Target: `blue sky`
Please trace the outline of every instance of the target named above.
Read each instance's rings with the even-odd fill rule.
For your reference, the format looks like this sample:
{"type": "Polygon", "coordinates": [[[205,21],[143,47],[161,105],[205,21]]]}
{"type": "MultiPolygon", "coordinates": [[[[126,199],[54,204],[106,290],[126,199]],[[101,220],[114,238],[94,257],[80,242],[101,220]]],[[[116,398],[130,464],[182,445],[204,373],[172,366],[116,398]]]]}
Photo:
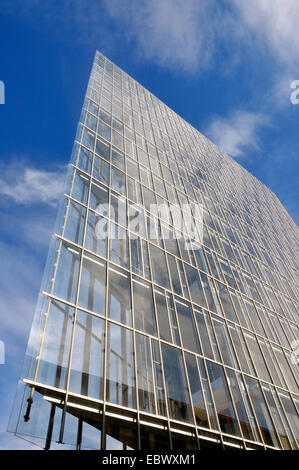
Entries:
{"type": "Polygon", "coordinates": [[[0,366],[0,449],[29,448],[30,444],[5,432],[15,389],[21,367],[56,212],[56,206],[61,190],[64,168],[69,159],[94,53],[98,49],[219,146],[259,179],[275,193],[298,225],[299,220],[298,187],[299,162],[298,133],[299,105],[290,103],[291,82],[299,79],[299,0],[253,0],[249,2],[234,0],[108,0],[72,0],[0,0],[0,78],[5,84],[5,104],[0,106],[0,270],[0,338],[6,345],[6,363],[0,366]]]}

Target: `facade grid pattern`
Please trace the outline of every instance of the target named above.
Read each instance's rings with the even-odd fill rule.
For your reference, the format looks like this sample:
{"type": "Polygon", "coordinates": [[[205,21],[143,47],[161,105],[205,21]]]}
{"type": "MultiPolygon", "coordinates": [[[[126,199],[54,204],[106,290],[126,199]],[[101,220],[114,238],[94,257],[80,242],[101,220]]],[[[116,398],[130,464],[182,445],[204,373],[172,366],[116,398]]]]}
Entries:
{"type": "Polygon", "coordinates": [[[298,365],[294,359],[294,346],[298,340],[298,229],[277,198],[271,191],[153,95],[97,51],[93,65],[66,179],[65,190],[60,206],[25,359],[24,369],[9,427],[16,434],[30,436],[46,448],[54,448],[57,441],[78,449],[196,449],[200,448],[297,449],[299,436],[298,409],[298,365]],[[178,227],[174,217],[165,218],[164,206],[191,220],[194,231],[191,238],[185,225],[178,227]],[[204,208],[202,221],[193,209],[197,204],[204,208]],[[107,237],[99,237],[99,229],[107,232],[107,237]]]}

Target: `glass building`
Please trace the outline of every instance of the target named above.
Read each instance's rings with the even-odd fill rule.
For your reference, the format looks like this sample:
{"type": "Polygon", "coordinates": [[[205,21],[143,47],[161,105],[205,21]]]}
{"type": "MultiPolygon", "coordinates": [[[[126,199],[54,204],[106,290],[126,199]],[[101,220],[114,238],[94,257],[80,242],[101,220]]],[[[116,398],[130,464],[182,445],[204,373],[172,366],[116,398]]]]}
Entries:
{"type": "Polygon", "coordinates": [[[298,405],[298,296],[297,227],[274,194],[254,177],[153,95],[97,51],[93,65],[66,179],[65,190],[59,209],[21,377],[9,426],[9,430],[47,449],[61,447],[73,449],[297,449],[299,436],[298,405]]]}

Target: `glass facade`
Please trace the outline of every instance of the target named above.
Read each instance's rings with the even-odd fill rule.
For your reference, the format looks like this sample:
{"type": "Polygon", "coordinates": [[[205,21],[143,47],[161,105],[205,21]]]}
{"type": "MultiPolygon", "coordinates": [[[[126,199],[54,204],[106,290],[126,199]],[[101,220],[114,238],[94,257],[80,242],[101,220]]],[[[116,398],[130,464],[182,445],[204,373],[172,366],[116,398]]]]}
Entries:
{"type": "Polygon", "coordinates": [[[179,116],[97,51],[94,61],[68,170],[63,198],[60,205],[41,289],[9,429],[46,448],[56,448],[59,442],[76,449],[205,449],[224,448],[297,450],[299,439],[298,400],[298,364],[294,350],[298,340],[299,301],[296,286],[298,280],[297,227],[273,193],[179,116]]]}

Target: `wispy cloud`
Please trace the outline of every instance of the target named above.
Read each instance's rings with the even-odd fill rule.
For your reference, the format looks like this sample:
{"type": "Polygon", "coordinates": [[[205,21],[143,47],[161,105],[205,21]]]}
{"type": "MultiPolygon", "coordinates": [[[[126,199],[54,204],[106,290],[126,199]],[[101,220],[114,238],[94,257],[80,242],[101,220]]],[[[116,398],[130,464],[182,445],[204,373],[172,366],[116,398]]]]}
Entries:
{"type": "Polygon", "coordinates": [[[254,0],[248,1],[230,0],[240,14],[243,24],[250,30],[254,32],[256,40],[260,40],[263,46],[266,46],[277,61],[283,63],[295,72],[299,64],[299,5],[298,0],[254,0]]]}
{"type": "Polygon", "coordinates": [[[235,111],[226,118],[215,116],[205,128],[204,132],[220,149],[234,158],[244,157],[247,150],[258,149],[259,147],[259,132],[262,127],[269,124],[269,119],[262,114],[258,114],[241,111],[235,111]]]}
{"type": "Polygon", "coordinates": [[[114,18],[128,25],[129,37],[136,40],[142,56],[169,67],[191,71],[207,67],[212,59],[216,36],[221,31],[217,28],[218,18],[218,10],[217,3],[213,0],[190,0],[186,3],[179,0],[141,0],[137,2],[126,0],[105,0],[106,8],[114,18]]]}
{"type": "Polygon", "coordinates": [[[48,171],[41,169],[37,169],[18,162],[17,163],[1,164],[0,167],[1,172],[0,183],[0,195],[5,196],[17,203],[25,205],[37,203],[43,203],[51,205],[55,205],[62,192],[64,180],[64,169],[60,168],[56,171],[48,171]]]}

